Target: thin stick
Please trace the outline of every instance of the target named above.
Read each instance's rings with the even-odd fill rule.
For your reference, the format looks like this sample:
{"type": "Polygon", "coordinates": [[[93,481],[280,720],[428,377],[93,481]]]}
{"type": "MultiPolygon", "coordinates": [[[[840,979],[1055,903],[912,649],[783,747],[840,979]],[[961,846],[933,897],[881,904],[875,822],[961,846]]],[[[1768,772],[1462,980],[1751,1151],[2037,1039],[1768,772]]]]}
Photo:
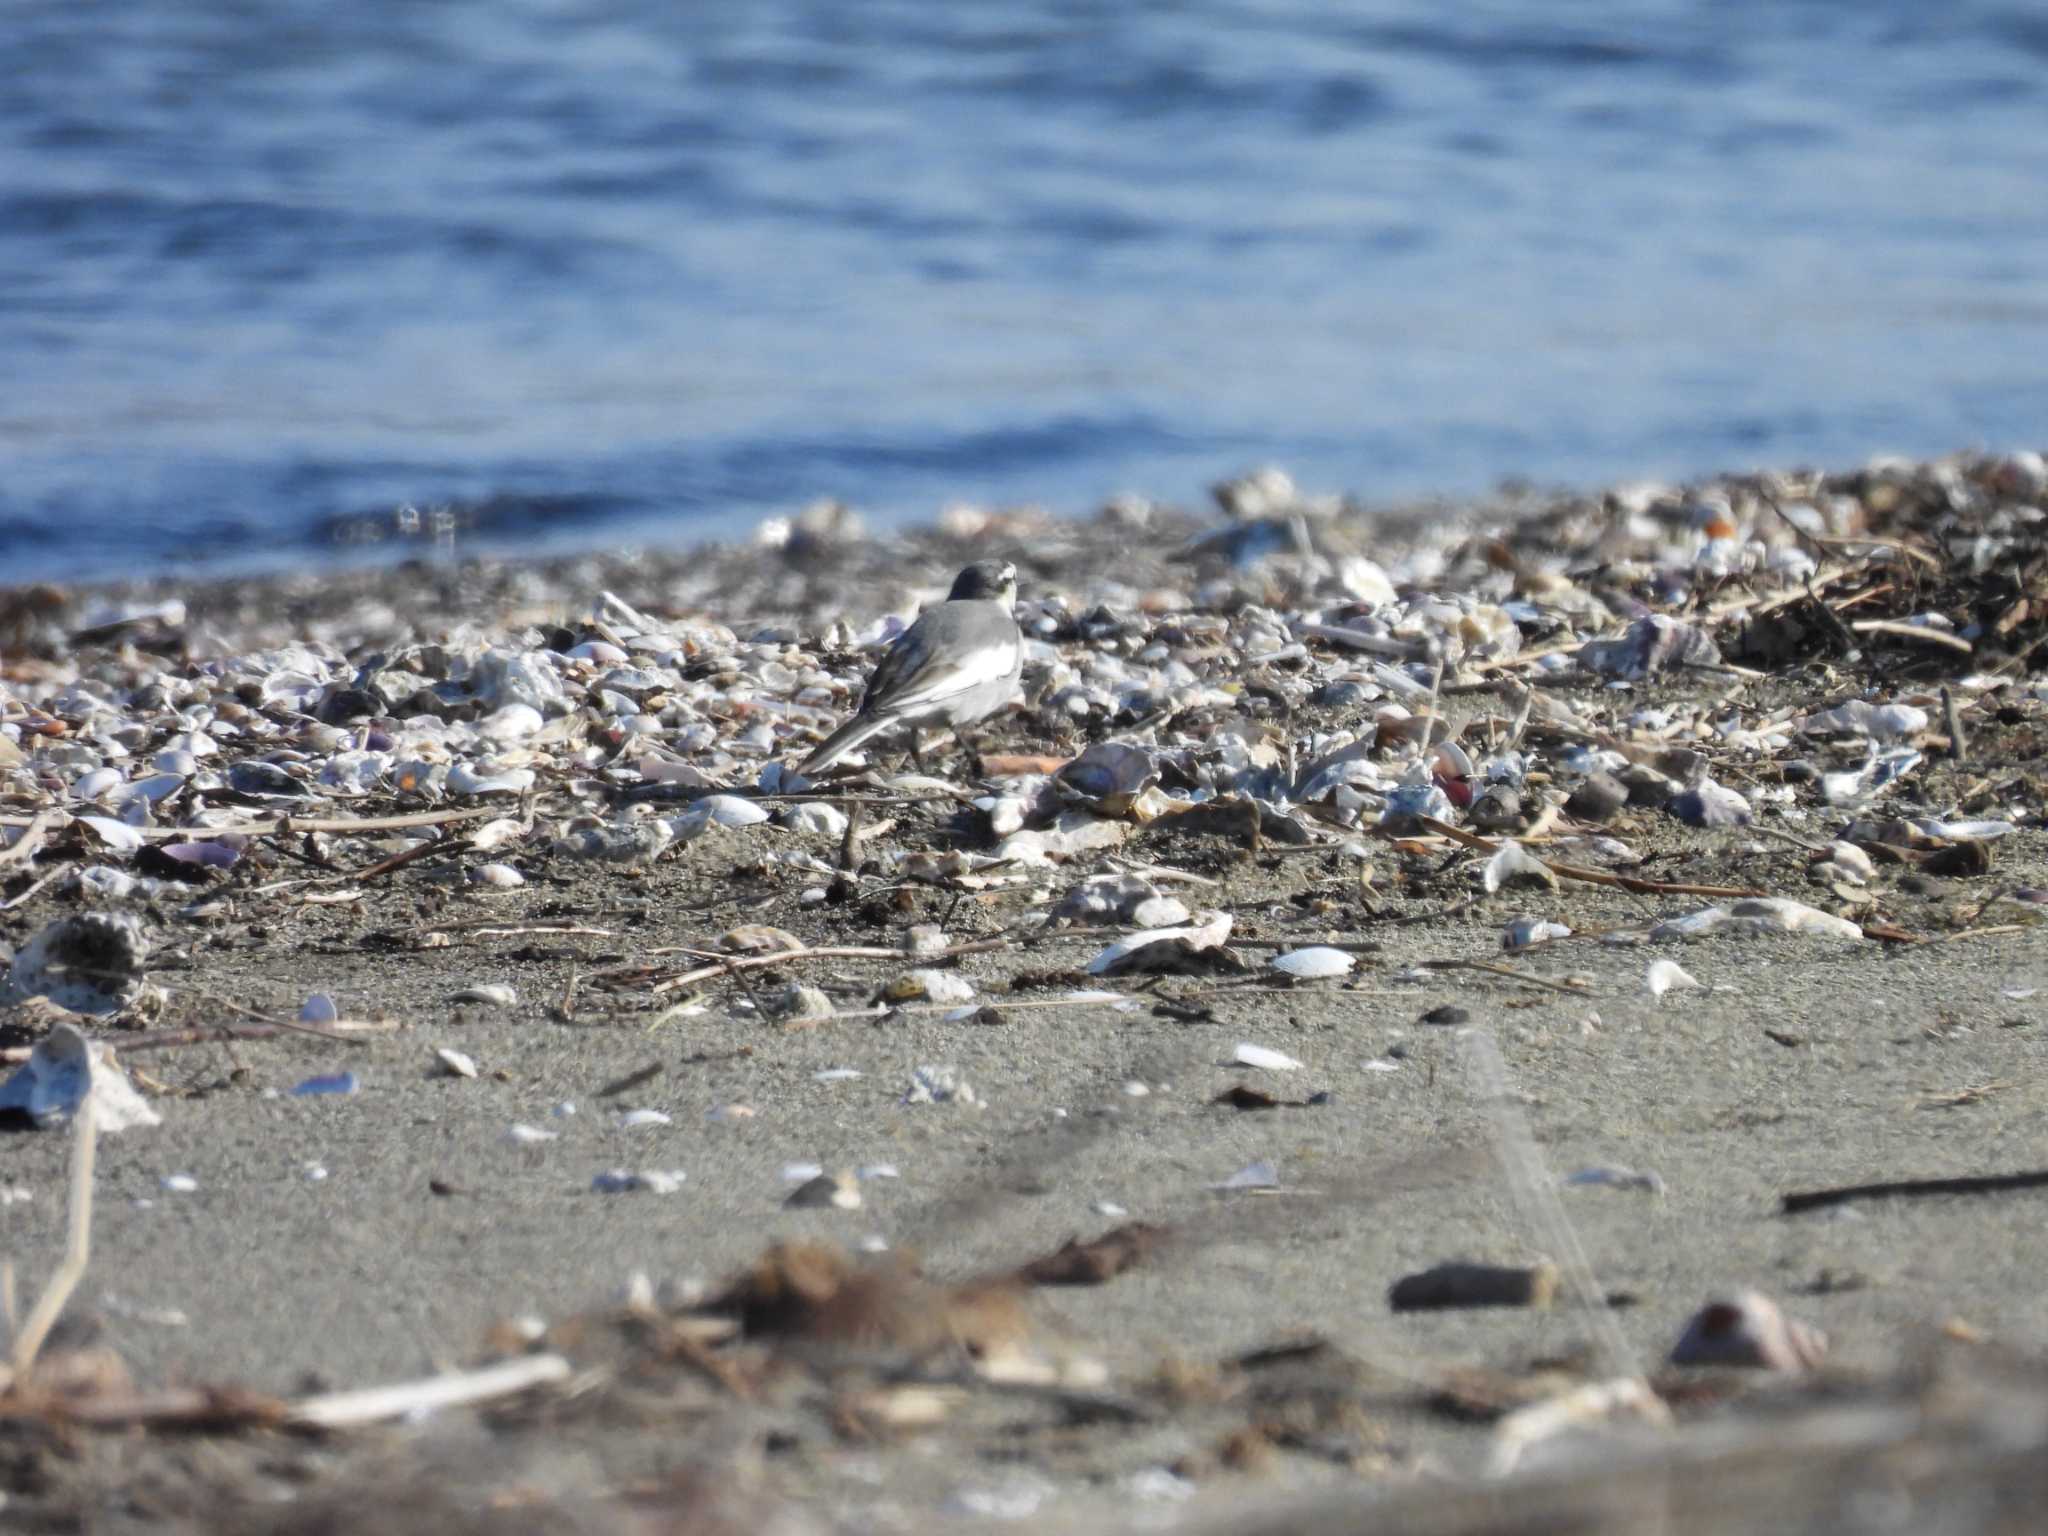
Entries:
{"type": "Polygon", "coordinates": [[[656,1078],[665,1070],[664,1062],[654,1061],[597,1089],[594,1097],[601,1098],[615,1097],[656,1078]]]}
{"type": "Polygon", "coordinates": [[[468,850],[472,845],[469,839],[460,838],[446,841],[431,841],[418,844],[362,868],[337,874],[328,878],[337,883],[371,879],[390,873],[415,861],[437,854],[452,854],[468,850]]]}
{"type": "Polygon", "coordinates": [[[1874,634],[1948,650],[1966,656],[1974,654],[1974,648],[1970,641],[1937,629],[1891,620],[1860,620],[1851,622],[1850,628],[1860,634],[1874,634]]]}
{"type": "Polygon", "coordinates": [[[1939,689],[1945,721],[1950,739],[1949,756],[1952,761],[1960,761],[1967,754],[1967,741],[1960,711],[1950,687],[1945,684],[1939,689]]]}
{"type": "Polygon", "coordinates": [[[12,910],[24,904],[62,875],[68,872],[67,867],[61,864],[35,881],[16,896],[4,902],[0,902],[0,911],[12,910]]]}
{"type": "Polygon", "coordinates": [[[96,1104],[89,1090],[74,1113],[74,1141],[69,1198],[69,1226],[65,1255],[13,1343],[12,1360],[15,1383],[27,1383],[46,1338],[83,1276],[89,1263],[96,1154],[96,1104]]]}
{"type": "Polygon", "coordinates": [[[1425,960],[1418,963],[1426,968],[1434,970],[1468,969],[1498,976],[1525,984],[1582,998],[1594,995],[1589,989],[1519,972],[1503,964],[1479,959],[1448,959],[1444,960],[1425,960]]]}
{"type": "Polygon", "coordinates": [[[1864,1199],[1993,1193],[2048,1187],[2048,1170],[2013,1173],[1886,1181],[1789,1193],[1781,1196],[1781,1214],[1789,1215],[1864,1199]]]}
{"type": "Polygon", "coordinates": [[[39,811],[28,823],[22,833],[12,844],[0,849],[0,870],[18,862],[25,862],[33,858],[44,844],[49,812],[39,811]]]}
{"type": "Polygon", "coordinates": [[[858,842],[858,833],[864,810],[861,802],[853,801],[847,814],[847,820],[838,855],[838,869],[843,874],[851,874],[858,866],[857,846],[858,842]]]}
{"type": "MultiPolygon", "coordinates": [[[[134,828],[137,834],[148,840],[176,841],[232,835],[255,837],[293,834],[314,831],[347,834],[445,824],[503,814],[503,807],[489,806],[465,809],[365,818],[297,818],[283,814],[275,821],[253,821],[221,826],[174,826],[134,828]]],[[[34,818],[0,814],[0,826],[28,826],[34,818]]]]}
{"type": "MultiPolygon", "coordinates": [[[[741,971],[811,959],[874,959],[903,960],[910,957],[905,950],[864,946],[823,946],[752,956],[738,956],[665,979],[653,985],[650,990],[657,994],[741,971]]],[[[962,944],[916,958],[927,962],[1007,948],[1008,940],[995,939],[962,944]]]]}
{"type": "Polygon", "coordinates": [[[569,1361],[559,1354],[540,1354],[520,1357],[472,1371],[449,1374],[413,1382],[305,1397],[287,1408],[287,1422],[321,1428],[345,1428],[492,1399],[565,1379],[572,1373],[569,1361]]]}
{"type": "Polygon", "coordinates": [[[1641,1366],[1612,1313],[1577,1234],[1558,1197],[1555,1184],[1530,1133],[1525,1117],[1511,1096],[1507,1072],[1492,1034],[1482,1027],[1461,1029],[1473,1093],[1486,1107],[1494,1132],[1498,1160],[1509,1185],[1512,1199],[1536,1237],[1560,1259],[1564,1276],[1582,1305],[1593,1313],[1609,1369],[1615,1374],[1640,1380],[1641,1366]]]}
{"type": "MultiPolygon", "coordinates": [[[[1732,899],[1767,897],[1769,893],[1762,890],[1651,880],[1539,859],[1558,878],[1649,895],[1694,895],[1732,899]]],[[[1427,816],[1417,816],[1416,821],[1428,830],[1467,847],[1497,853],[1501,844],[1427,816]]]]}
{"type": "Polygon", "coordinates": [[[229,999],[188,987],[179,987],[175,990],[224,1008],[282,1032],[301,1033],[317,1038],[344,1043],[356,1043],[351,1034],[329,1027],[259,1013],[229,999]]]}

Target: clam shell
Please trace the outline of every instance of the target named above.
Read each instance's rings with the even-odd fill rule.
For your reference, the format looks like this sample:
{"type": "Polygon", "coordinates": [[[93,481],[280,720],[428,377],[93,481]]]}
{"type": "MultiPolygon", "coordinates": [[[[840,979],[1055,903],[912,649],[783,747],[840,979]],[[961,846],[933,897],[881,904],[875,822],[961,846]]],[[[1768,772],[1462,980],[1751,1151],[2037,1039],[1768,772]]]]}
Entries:
{"type": "Polygon", "coordinates": [[[1356,957],[1348,952],[1325,946],[1310,946],[1281,953],[1270,961],[1271,968],[1300,979],[1326,979],[1347,975],[1355,968],[1356,957]]]}

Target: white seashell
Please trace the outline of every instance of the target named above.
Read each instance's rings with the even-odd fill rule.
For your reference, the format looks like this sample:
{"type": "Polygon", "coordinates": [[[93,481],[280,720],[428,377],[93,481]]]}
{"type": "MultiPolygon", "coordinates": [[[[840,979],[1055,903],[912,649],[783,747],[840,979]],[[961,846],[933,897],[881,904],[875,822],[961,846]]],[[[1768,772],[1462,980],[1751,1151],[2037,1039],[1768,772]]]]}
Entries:
{"type": "Polygon", "coordinates": [[[848,824],[848,816],[835,806],[821,802],[809,802],[790,807],[783,815],[783,825],[796,831],[835,838],[843,837],[848,824]]]}
{"type": "Polygon", "coordinates": [[[750,826],[769,820],[769,812],[756,802],[736,796],[717,794],[698,801],[674,821],[676,833],[685,838],[693,837],[712,825],[734,828],[750,826]]]}
{"type": "Polygon", "coordinates": [[[489,740],[501,743],[509,743],[525,739],[539,733],[546,723],[541,711],[525,703],[513,703],[505,705],[477,723],[478,732],[489,740]]]}
{"type": "Polygon", "coordinates": [[[1574,931],[1567,925],[1530,916],[1521,916],[1509,921],[1503,932],[1502,948],[1511,951],[1520,950],[1557,939],[1570,937],[1574,931]]]}
{"type": "Polygon", "coordinates": [[[160,773],[148,776],[133,783],[120,798],[124,802],[134,798],[153,804],[163,800],[184,787],[186,780],[181,775],[160,773]]]}
{"type": "Polygon", "coordinates": [[[1945,821],[1935,818],[1928,818],[1913,823],[1922,831],[1931,836],[1953,841],[1992,841],[2012,834],[2018,830],[2014,823],[1997,820],[1945,821]]]}
{"type": "Polygon", "coordinates": [[[89,1042],[74,1026],[59,1021],[31,1051],[27,1062],[0,1086],[0,1108],[23,1113],[39,1128],[69,1120],[89,1097],[93,1101],[93,1122],[99,1132],[112,1133],[135,1127],[161,1124],[160,1117],[131,1085],[106,1046],[89,1042]]]}
{"type": "Polygon", "coordinates": [[[610,1169],[593,1177],[592,1188],[596,1193],[623,1193],[642,1191],[659,1195],[673,1194],[682,1187],[687,1176],[682,1170],[640,1170],[610,1169]]]}
{"type": "Polygon", "coordinates": [[[621,1129],[635,1129],[672,1124],[672,1117],[664,1112],[649,1108],[641,1108],[622,1113],[619,1117],[619,1125],[621,1129]]]}
{"type": "Polygon", "coordinates": [[[449,1048],[436,1048],[434,1054],[449,1075],[472,1079],[477,1077],[478,1069],[473,1059],[465,1053],[449,1048]]]}
{"type": "Polygon", "coordinates": [[[1137,950],[1165,941],[1182,940],[1190,950],[1204,950],[1220,945],[1227,939],[1234,921],[1229,912],[1212,911],[1197,914],[1198,922],[1180,927],[1157,929],[1128,936],[1107,947],[1090,960],[1086,968],[1090,975],[1115,974],[1137,950]]]}
{"type": "Polygon", "coordinates": [[[1353,954],[1327,946],[1311,946],[1278,954],[1270,963],[1273,969],[1301,979],[1323,979],[1346,975],[1355,967],[1356,961],[1353,954]]]}
{"type": "Polygon", "coordinates": [[[1023,828],[1029,809],[1029,801],[1014,795],[977,798],[974,804],[987,814],[993,832],[999,837],[1007,836],[1023,828]]]}
{"type": "Polygon", "coordinates": [[[1699,989],[1703,984],[1669,959],[1660,959],[1650,965],[1646,978],[1646,986],[1652,995],[1660,998],[1673,989],[1699,989]]]}
{"type": "Polygon", "coordinates": [[[473,847],[479,851],[490,852],[515,844],[529,835],[531,829],[515,819],[498,818],[484,823],[469,835],[473,847]]]}
{"type": "Polygon", "coordinates": [[[1834,708],[1808,715],[1798,723],[1799,732],[1809,735],[1864,735],[1877,739],[1894,739],[1916,735],[1927,730],[1930,719],[1926,711],[1913,706],[1895,703],[1876,706],[1861,700],[1853,700],[1834,708]]]}
{"type": "Polygon", "coordinates": [[[510,864],[492,863],[471,868],[468,872],[468,878],[471,883],[506,889],[518,888],[526,884],[524,875],[510,864]]]}
{"type": "Polygon", "coordinates": [[[456,764],[448,770],[446,784],[452,793],[469,795],[499,793],[522,793],[534,784],[537,776],[532,769],[517,768],[495,772],[465,762],[456,764]]]}
{"type": "Polygon", "coordinates": [[[1531,855],[1516,841],[1510,839],[1503,842],[1484,868],[1482,876],[1483,887],[1489,894],[1518,885],[1556,888],[1557,877],[1544,862],[1531,855]]]}
{"type": "Polygon", "coordinates": [[[1875,877],[1875,866],[1869,855],[1861,848],[1852,843],[1837,841],[1830,847],[1830,859],[1833,864],[1858,878],[1859,883],[1867,882],[1875,877]]]}
{"type": "Polygon", "coordinates": [[[543,1143],[558,1139],[560,1132],[546,1130],[523,1123],[514,1123],[506,1132],[505,1139],[515,1144],[530,1145],[543,1143]]]}
{"type": "Polygon", "coordinates": [[[126,783],[126,777],[118,768],[100,767],[79,775],[72,783],[71,790],[74,797],[84,800],[96,800],[126,783]]]}
{"type": "Polygon", "coordinates": [[[1301,1069],[1302,1063],[1288,1055],[1250,1042],[1238,1042],[1231,1058],[1233,1064],[1275,1071],[1293,1071],[1301,1069]]]}
{"type": "Polygon", "coordinates": [[[995,851],[995,859],[1029,868],[1043,868],[1076,855],[1118,846],[1131,834],[1129,822],[1096,817],[1085,811],[1074,810],[1062,813],[1048,829],[1015,831],[1004,838],[995,851]]]}
{"type": "Polygon", "coordinates": [[[1847,939],[1863,939],[1863,930],[1856,924],[1788,898],[1742,898],[1725,907],[1714,906],[1654,925],[1651,931],[1652,940],[1698,937],[1721,932],[1750,936],[1785,933],[1806,934],[1847,939]]]}
{"type": "Polygon", "coordinates": [[[1221,1182],[1210,1185],[1210,1189],[1219,1191],[1262,1190],[1278,1189],[1279,1179],[1276,1164],[1269,1160],[1262,1160],[1247,1165],[1221,1182]]]}
{"type": "Polygon", "coordinates": [[[199,1187],[197,1180],[191,1174],[175,1173],[162,1176],[159,1181],[160,1187],[170,1193],[187,1193],[196,1192],[199,1187]]]}
{"type": "Polygon", "coordinates": [[[608,642],[597,640],[586,640],[575,645],[565,654],[572,659],[589,661],[608,666],[624,665],[630,658],[625,650],[608,642]]]}
{"type": "Polygon", "coordinates": [[[802,1183],[819,1177],[824,1171],[821,1165],[811,1162],[791,1162],[784,1164],[780,1172],[781,1180],[786,1183],[802,1183]]]}
{"type": "Polygon", "coordinates": [[[514,1007],[518,1001],[516,989],[509,984],[497,983],[480,983],[466,987],[453,994],[451,1001],[457,1004],[478,1004],[501,1007],[514,1007]]]}
{"type": "Polygon", "coordinates": [[[108,817],[95,815],[85,815],[74,818],[76,822],[89,828],[108,849],[118,852],[135,852],[142,847],[145,840],[139,831],[125,822],[108,817]]]}
{"type": "Polygon", "coordinates": [[[832,1083],[859,1080],[864,1074],[858,1070],[849,1068],[828,1068],[813,1073],[813,1080],[822,1083],[832,1083]]]}

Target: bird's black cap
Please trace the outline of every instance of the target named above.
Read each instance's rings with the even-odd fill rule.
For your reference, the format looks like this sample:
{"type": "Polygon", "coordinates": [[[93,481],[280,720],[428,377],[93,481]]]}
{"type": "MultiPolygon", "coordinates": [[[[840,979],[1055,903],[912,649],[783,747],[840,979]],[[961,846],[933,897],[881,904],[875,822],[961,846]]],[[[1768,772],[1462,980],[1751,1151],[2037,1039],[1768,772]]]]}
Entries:
{"type": "Polygon", "coordinates": [[[987,600],[1014,600],[1016,573],[1013,563],[1001,560],[986,560],[973,563],[961,569],[948,595],[948,601],[987,600]]]}

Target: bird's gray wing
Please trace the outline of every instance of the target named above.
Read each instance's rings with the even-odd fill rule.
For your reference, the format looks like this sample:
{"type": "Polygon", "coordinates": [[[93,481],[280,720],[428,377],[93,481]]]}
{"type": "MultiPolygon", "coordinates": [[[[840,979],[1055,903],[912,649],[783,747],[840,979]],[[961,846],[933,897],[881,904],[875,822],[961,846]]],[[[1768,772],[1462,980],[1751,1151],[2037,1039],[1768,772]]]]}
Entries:
{"type": "Polygon", "coordinates": [[[973,688],[1001,680],[1017,670],[1022,644],[1013,618],[1000,604],[977,601],[945,602],[925,612],[890,648],[870,678],[860,707],[863,715],[911,716],[973,688]]]}

